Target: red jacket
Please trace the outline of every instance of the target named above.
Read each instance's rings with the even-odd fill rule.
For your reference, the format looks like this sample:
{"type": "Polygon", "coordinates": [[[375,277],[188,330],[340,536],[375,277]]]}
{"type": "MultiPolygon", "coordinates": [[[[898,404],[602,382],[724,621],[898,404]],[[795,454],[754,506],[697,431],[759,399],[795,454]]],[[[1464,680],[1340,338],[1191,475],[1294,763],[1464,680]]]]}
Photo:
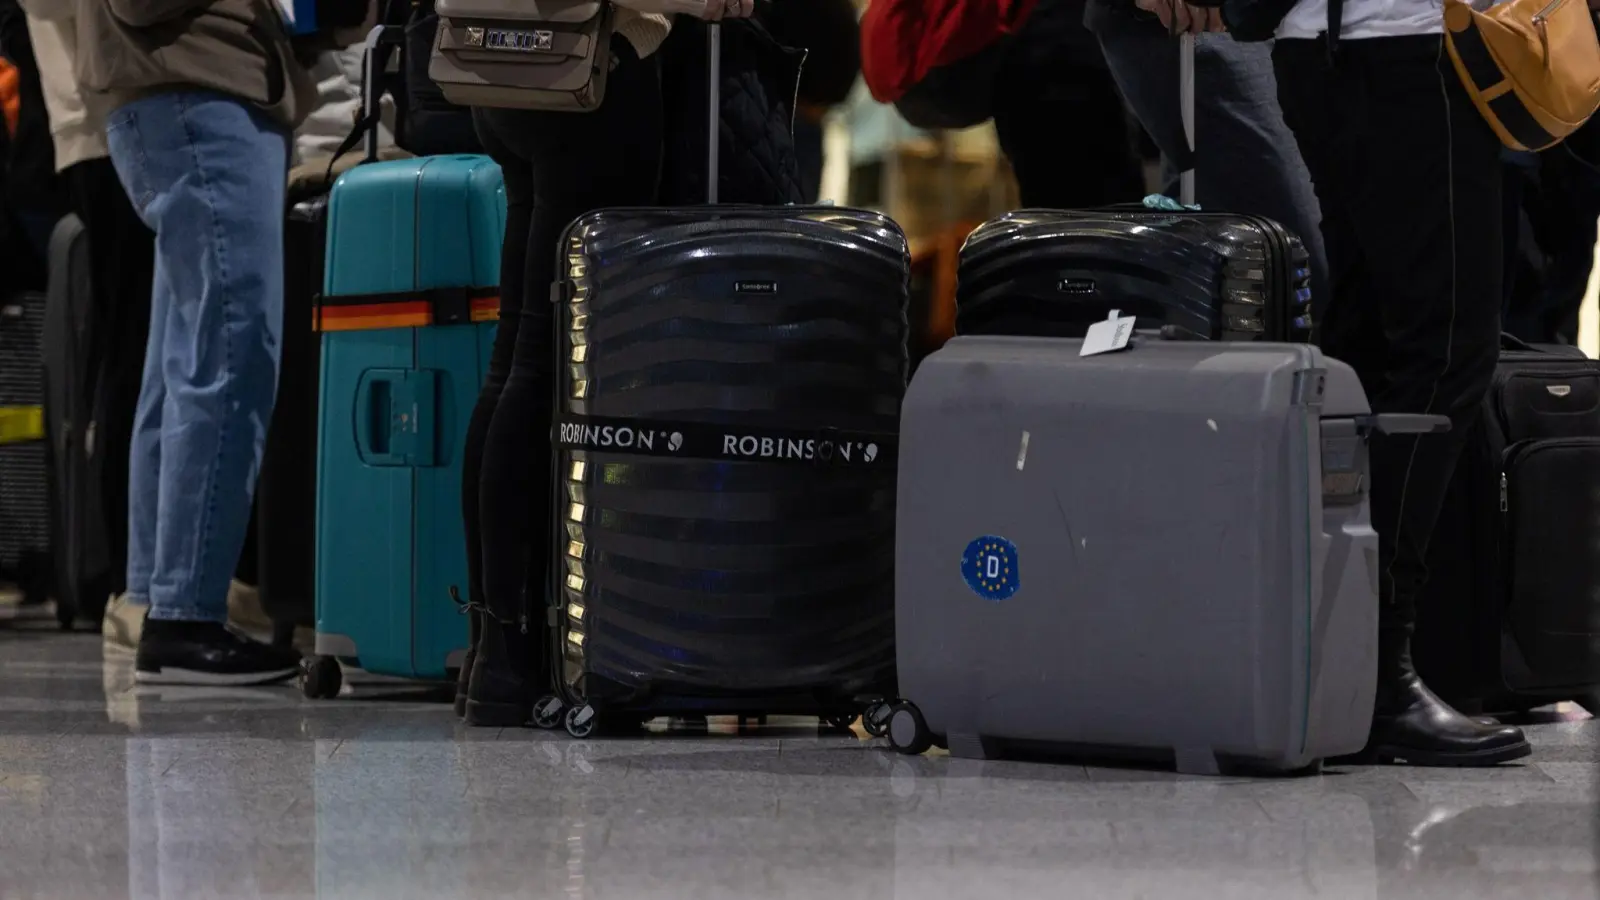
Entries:
{"type": "Polygon", "coordinates": [[[872,0],[861,22],[863,76],[875,100],[893,104],[932,70],[974,55],[1019,28],[1038,0],[872,0]]]}

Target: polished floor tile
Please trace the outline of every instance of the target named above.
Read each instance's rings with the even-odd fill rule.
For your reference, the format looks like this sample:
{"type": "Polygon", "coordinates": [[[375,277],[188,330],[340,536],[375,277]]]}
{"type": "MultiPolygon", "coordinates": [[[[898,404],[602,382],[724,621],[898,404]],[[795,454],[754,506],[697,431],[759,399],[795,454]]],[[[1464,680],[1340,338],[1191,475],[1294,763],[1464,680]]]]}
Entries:
{"type": "Polygon", "coordinates": [[[582,741],[528,729],[466,730],[451,717],[444,691],[385,683],[360,684],[337,701],[309,702],[293,690],[147,688],[133,685],[129,660],[103,660],[97,638],[0,628],[0,898],[375,898],[560,898],[564,900],[855,900],[1029,900],[1033,898],[1104,900],[1360,900],[1600,897],[1599,723],[1578,712],[1551,713],[1529,727],[1538,751],[1528,764],[1487,771],[1356,768],[1301,779],[1185,778],[1167,772],[1072,765],[898,757],[875,741],[825,734],[803,719],[744,730],[720,721],[700,732],[659,729],[635,739],[582,741]]]}

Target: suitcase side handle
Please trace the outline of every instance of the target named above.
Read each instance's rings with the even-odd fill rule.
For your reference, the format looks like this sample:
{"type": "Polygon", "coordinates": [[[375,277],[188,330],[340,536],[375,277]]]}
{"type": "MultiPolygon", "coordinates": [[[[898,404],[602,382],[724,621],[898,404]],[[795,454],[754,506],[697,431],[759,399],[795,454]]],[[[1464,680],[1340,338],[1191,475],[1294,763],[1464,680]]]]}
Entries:
{"type": "Polygon", "coordinates": [[[1389,435],[1415,434],[1420,435],[1445,433],[1451,430],[1452,422],[1447,416],[1439,415],[1390,413],[1354,417],[1358,433],[1365,438],[1375,433],[1389,435]]]}

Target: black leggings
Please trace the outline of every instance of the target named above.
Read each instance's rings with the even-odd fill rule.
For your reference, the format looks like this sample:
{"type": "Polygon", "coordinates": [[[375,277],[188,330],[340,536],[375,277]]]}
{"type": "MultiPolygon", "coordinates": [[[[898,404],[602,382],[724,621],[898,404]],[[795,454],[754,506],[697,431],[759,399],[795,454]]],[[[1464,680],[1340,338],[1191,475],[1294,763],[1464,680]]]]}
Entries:
{"type": "Polygon", "coordinates": [[[492,618],[507,624],[532,611],[524,603],[525,591],[541,603],[553,523],[550,493],[554,347],[554,318],[547,292],[556,275],[557,243],[563,229],[574,219],[594,209],[655,203],[660,175],[663,116],[659,68],[655,58],[640,61],[622,38],[614,39],[615,68],[610,74],[603,107],[589,114],[476,109],[473,121],[487,152],[503,169],[509,209],[502,257],[500,322],[487,378],[470,421],[463,470],[463,504],[472,599],[485,604],[492,618]]]}

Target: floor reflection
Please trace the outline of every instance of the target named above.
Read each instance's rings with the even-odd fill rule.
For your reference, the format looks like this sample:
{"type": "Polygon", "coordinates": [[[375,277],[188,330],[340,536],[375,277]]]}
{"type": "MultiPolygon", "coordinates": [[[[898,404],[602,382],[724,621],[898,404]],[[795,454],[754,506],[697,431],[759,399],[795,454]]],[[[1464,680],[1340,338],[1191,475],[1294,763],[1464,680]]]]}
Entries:
{"type": "Polygon", "coordinates": [[[1183,778],[1161,771],[893,756],[871,741],[820,732],[812,721],[777,721],[741,732],[735,723],[661,725],[635,739],[582,742],[531,730],[469,731],[455,723],[435,692],[358,683],[351,696],[312,704],[291,691],[136,687],[128,659],[101,662],[98,645],[88,639],[0,632],[0,897],[255,898],[740,898],[1241,898],[1592,898],[1596,896],[1596,759],[1600,724],[1578,714],[1552,717],[1530,728],[1538,749],[1531,765],[1492,771],[1335,769],[1318,778],[1268,780],[1183,778]]]}

